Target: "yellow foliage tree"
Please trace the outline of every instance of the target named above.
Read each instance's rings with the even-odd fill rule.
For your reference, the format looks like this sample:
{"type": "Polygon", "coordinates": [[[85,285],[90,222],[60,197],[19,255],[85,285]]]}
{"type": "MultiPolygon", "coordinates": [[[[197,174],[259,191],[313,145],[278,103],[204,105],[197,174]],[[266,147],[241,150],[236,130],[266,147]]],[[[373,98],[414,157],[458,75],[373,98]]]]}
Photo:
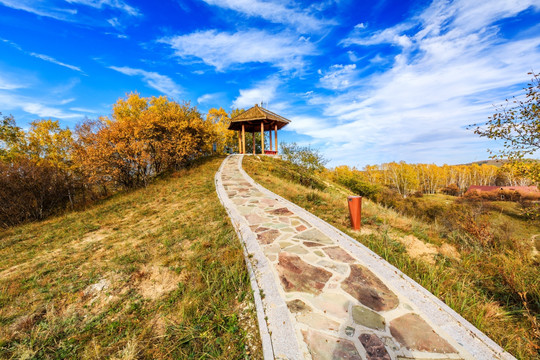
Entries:
{"type": "Polygon", "coordinates": [[[207,115],[206,120],[213,129],[213,137],[212,141],[216,146],[216,151],[218,154],[222,154],[226,153],[227,149],[234,150],[238,148],[237,142],[235,139],[235,132],[228,129],[231,119],[231,114],[228,114],[224,109],[220,107],[219,109],[214,108],[210,109],[207,115]]]}
{"type": "Polygon", "coordinates": [[[3,116],[0,122],[0,161],[4,161],[8,162],[12,160],[20,153],[22,144],[24,143],[25,138],[25,134],[23,130],[16,125],[14,117],[11,115],[9,116],[3,116]]]}
{"type": "Polygon", "coordinates": [[[159,97],[144,98],[135,92],[115,102],[111,117],[102,117],[96,121],[88,120],[77,127],[77,135],[76,158],[81,167],[92,180],[101,184],[112,182],[125,187],[146,185],[150,178],[166,170],[177,168],[198,157],[211,153],[214,130],[212,124],[204,121],[197,109],[188,103],[180,104],[170,100],[163,96],[159,97]]]}
{"type": "Polygon", "coordinates": [[[398,193],[404,197],[408,196],[411,193],[418,189],[419,185],[419,178],[413,166],[402,161],[398,163],[394,162],[386,164],[384,164],[387,172],[390,183],[395,188],[398,193]]]}
{"type": "Polygon", "coordinates": [[[71,152],[73,145],[72,133],[68,128],[62,129],[59,124],[58,120],[46,119],[33,121],[29,130],[26,135],[26,139],[21,147],[21,151],[28,155],[29,158],[39,163],[45,161],[49,162],[56,166],[67,170],[71,165],[71,152]]]}

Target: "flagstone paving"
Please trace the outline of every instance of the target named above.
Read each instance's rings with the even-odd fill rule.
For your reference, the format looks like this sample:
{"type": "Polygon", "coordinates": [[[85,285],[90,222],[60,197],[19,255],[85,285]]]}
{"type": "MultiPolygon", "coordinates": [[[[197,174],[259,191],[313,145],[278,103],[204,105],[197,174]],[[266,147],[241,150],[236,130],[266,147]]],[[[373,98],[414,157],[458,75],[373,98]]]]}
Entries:
{"type": "MultiPolygon", "coordinates": [[[[275,358],[348,359],[388,360],[403,359],[472,359],[478,356],[442,330],[431,323],[429,318],[400,292],[399,288],[386,282],[377,274],[370,270],[364,261],[344,248],[334,239],[291,208],[290,204],[277,197],[272,197],[262,192],[248,180],[240,169],[241,160],[236,156],[229,156],[217,176],[228,199],[222,200],[229,211],[238,215],[238,222],[248,225],[247,235],[257,243],[251,246],[250,260],[258,271],[257,281],[261,294],[269,292],[271,299],[262,298],[275,358]],[[282,302],[284,307],[278,324],[276,313],[282,302]],[[289,344],[281,348],[276,344],[281,341],[289,344]]],[[[482,358],[513,358],[502,350],[482,358]]]]}

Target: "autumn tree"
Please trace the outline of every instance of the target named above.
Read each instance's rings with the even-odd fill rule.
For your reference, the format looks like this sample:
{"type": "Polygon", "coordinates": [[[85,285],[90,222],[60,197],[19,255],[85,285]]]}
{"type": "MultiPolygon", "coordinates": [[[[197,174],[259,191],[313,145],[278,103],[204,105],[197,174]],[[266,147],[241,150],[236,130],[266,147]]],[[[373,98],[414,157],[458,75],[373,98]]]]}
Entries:
{"type": "MultiPolygon", "coordinates": [[[[496,113],[490,117],[487,123],[480,126],[472,125],[474,132],[482,137],[486,137],[490,139],[503,141],[503,148],[498,151],[490,150],[494,157],[510,159],[512,163],[518,165],[523,163],[527,157],[535,156],[540,149],[540,73],[536,74],[531,72],[532,78],[525,90],[524,100],[513,97],[511,101],[507,99],[505,103],[497,107],[496,113]]],[[[536,160],[528,169],[528,176],[536,182],[540,182],[540,164],[536,160]]]]}
{"type": "Polygon", "coordinates": [[[69,167],[71,150],[73,143],[72,133],[69,128],[61,128],[58,120],[46,119],[34,120],[30,125],[30,129],[26,132],[16,125],[14,118],[5,116],[0,123],[0,159],[7,161],[12,160],[18,157],[25,157],[37,162],[50,162],[54,165],[66,169],[69,167]]]}
{"type": "Polygon", "coordinates": [[[503,179],[503,184],[511,186],[527,186],[531,185],[533,181],[527,176],[531,173],[530,167],[534,166],[534,164],[523,162],[518,163],[509,163],[505,164],[499,169],[498,173],[499,177],[503,179]]]}
{"type": "Polygon", "coordinates": [[[69,128],[61,128],[59,122],[49,119],[37,120],[31,123],[30,129],[26,132],[16,126],[14,118],[10,117],[4,117],[0,126],[0,226],[10,226],[26,220],[42,219],[69,204],[73,205],[73,197],[80,183],[74,175],[71,160],[72,137],[69,128]]]}
{"type": "MultiPolygon", "coordinates": [[[[245,143],[246,153],[251,153],[253,152],[253,148],[255,148],[255,153],[259,155],[262,151],[261,140],[261,135],[260,131],[257,131],[253,133],[247,132],[245,133],[245,137],[246,145],[245,143]]],[[[241,131],[238,131],[238,136],[241,136],[241,131]]]]}
{"type": "Polygon", "coordinates": [[[419,178],[417,173],[412,166],[402,161],[398,163],[394,162],[386,164],[386,170],[388,173],[388,177],[391,184],[398,193],[404,197],[406,197],[411,193],[418,189],[419,185],[419,178]]]}
{"type": "MultiPolygon", "coordinates": [[[[13,116],[9,115],[10,116],[3,116],[0,122],[0,161],[7,161],[11,160],[15,157],[17,152],[20,151],[20,148],[24,140],[25,133],[20,127],[16,126],[15,120],[13,116]]],[[[0,112],[0,116],[2,115],[0,112]]]]}
{"type": "Polygon", "coordinates": [[[215,144],[217,154],[222,154],[226,153],[227,149],[233,150],[238,148],[238,142],[235,136],[235,131],[228,130],[231,119],[233,113],[228,113],[221,107],[218,109],[214,108],[210,109],[206,117],[206,121],[208,122],[212,129],[210,133],[212,136],[212,143],[215,144]]]}
{"type": "Polygon", "coordinates": [[[107,196],[109,188],[126,188],[145,185],[154,177],[166,171],[180,168],[198,158],[212,154],[214,144],[219,154],[237,143],[228,129],[230,118],[239,110],[234,110],[229,114],[222,109],[211,109],[205,121],[197,108],[187,103],[178,103],[163,96],[144,98],[135,92],[118,100],[113,106],[111,115],[94,119],[86,119],[76,127],[74,135],[69,128],[62,128],[58,121],[50,119],[37,120],[31,123],[28,131],[18,128],[12,116],[4,116],[0,121],[0,226],[9,226],[21,221],[32,219],[41,219],[71,203],[78,201],[85,203],[86,194],[96,195],[96,188],[107,196]]]}
{"type": "Polygon", "coordinates": [[[61,128],[58,120],[46,119],[33,121],[29,130],[26,135],[26,139],[22,148],[28,157],[38,162],[48,161],[57,166],[67,170],[71,164],[71,150],[73,143],[72,133],[69,128],[61,128]]]}
{"type": "Polygon", "coordinates": [[[383,173],[380,169],[378,165],[367,165],[363,168],[363,172],[369,182],[374,183],[384,184],[386,182],[383,178],[384,174],[383,173]]]}
{"type": "Polygon", "coordinates": [[[423,193],[430,194],[435,194],[439,188],[443,186],[444,180],[444,172],[441,168],[434,164],[419,164],[416,166],[416,170],[418,173],[419,182],[423,193]]]}
{"type": "Polygon", "coordinates": [[[151,178],[167,170],[179,168],[191,160],[211,153],[215,131],[212,121],[205,122],[196,108],[187,103],[181,104],[170,100],[163,96],[159,97],[143,98],[139,94],[133,93],[115,102],[111,117],[102,117],[97,120],[87,120],[77,127],[77,142],[75,156],[81,167],[91,180],[101,185],[111,183],[117,186],[128,187],[146,185],[151,178]]]}

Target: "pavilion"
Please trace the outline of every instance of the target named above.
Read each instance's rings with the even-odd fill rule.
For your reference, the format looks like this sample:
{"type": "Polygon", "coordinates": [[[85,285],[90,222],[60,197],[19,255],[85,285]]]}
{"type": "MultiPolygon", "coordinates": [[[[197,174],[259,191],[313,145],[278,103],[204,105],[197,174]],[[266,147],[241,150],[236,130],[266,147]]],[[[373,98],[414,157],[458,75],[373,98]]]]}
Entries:
{"type": "Polygon", "coordinates": [[[230,130],[238,131],[238,135],[239,153],[244,154],[246,153],[246,149],[245,132],[251,132],[253,137],[253,154],[255,154],[255,133],[261,131],[261,154],[267,154],[274,155],[278,153],[278,130],[290,123],[291,121],[266,109],[256,104],[255,106],[243,112],[231,119],[231,122],[228,128],[230,130]],[[269,131],[269,150],[265,150],[265,131],[269,131]],[[272,131],[275,131],[275,150],[273,150],[272,137],[272,131]]]}

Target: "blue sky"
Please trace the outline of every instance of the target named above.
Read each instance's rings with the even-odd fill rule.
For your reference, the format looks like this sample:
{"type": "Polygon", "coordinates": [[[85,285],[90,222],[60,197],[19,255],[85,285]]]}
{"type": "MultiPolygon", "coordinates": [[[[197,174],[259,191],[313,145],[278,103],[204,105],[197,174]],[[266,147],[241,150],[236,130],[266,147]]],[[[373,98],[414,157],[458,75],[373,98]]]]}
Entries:
{"type": "Polygon", "coordinates": [[[263,101],[269,109],[291,119],[292,123],[280,132],[280,141],[294,141],[321,149],[332,165],[345,164],[355,166],[393,161],[455,164],[487,159],[486,148],[495,146],[465,129],[468,124],[483,122],[505,98],[520,94],[530,78],[528,71],[540,72],[540,0],[384,1],[331,0],[312,2],[289,0],[168,0],[154,1],[114,0],[0,0],[0,113],[14,115],[20,126],[27,126],[31,120],[51,117],[72,128],[86,116],[92,118],[110,113],[111,105],[131,90],[147,96],[164,94],[177,100],[191,101],[203,113],[212,107],[247,108],[263,101]]]}

